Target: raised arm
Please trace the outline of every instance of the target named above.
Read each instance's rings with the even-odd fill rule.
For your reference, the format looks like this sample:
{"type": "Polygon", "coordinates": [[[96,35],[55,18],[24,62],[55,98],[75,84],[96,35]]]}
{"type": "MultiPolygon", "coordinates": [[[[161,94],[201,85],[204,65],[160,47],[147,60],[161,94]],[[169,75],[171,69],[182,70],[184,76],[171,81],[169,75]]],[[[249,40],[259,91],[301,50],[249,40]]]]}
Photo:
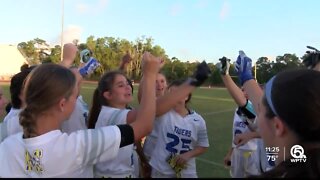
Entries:
{"type": "Polygon", "coordinates": [[[220,69],[220,74],[225,86],[237,105],[241,107],[246,105],[247,101],[247,99],[242,91],[235,83],[232,79],[230,75],[229,76],[230,59],[225,58],[227,57],[222,57],[224,58],[219,59],[221,63],[220,66],[219,71],[220,69]]]}
{"type": "Polygon", "coordinates": [[[142,69],[143,73],[145,76],[144,81],[145,81],[142,86],[143,93],[141,97],[141,102],[139,106],[139,110],[136,111],[136,116],[135,121],[130,124],[132,126],[134,133],[134,137],[135,141],[137,141],[151,132],[153,127],[153,120],[155,119],[156,103],[155,89],[156,75],[159,70],[160,62],[154,56],[147,52],[143,55],[142,65],[142,69]]]}
{"type": "Polygon", "coordinates": [[[312,70],[320,71],[320,51],[317,49],[311,46],[308,46],[306,47],[311,50],[306,51],[306,54],[302,57],[303,61],[302,61],[305,66],[309,69],[314,69],[312,70]]]}
{"type": "Polygon", "coordinates": [[[121,62],[119,66],[119,70],[123,72],[125,71],[125,69],[130,62],[131,62],[132,58],[128,52],[122,57],[122,58],[121,62]]]}
{"type": "MultiPolygon", "coordinates": [[[[142,75],[142,77],[139,83],[138,93],[137,94],[138,101],[140,104],[141,98],[141,96],[143,92],[141,87],[142,87],[143,82],[144,84],[144,75],[142,75]]],[[[158,57],[158,59],[160,62],[160,69],[164,66],[165,62],[162,58],[158,57]]],[[[158,72],[157,77],[159,74],[158,72]]]]}
{"type": "Polygon", "coordinates": [[[245,90],[248,95],[249,99],[253,104],[256,113],[258,116],[258,105],[260,101],[263,96],[263,91],[258,84],[254,79],[250,79],[252,80],[247,80],[243,85],[243,86],[245,90]]]}
{"type": "Polygon", "coordinates": [[[196,70],[192,76],[186,80],[186,82],[178,87],[176,90],[165,93],[165,95],[158,98],[156,104],[156,116],[160,116],[167,112],[175,106],[177,102],[186,97],[194,90],[205,82],[206,79],[210,76],[211,72],[206,62],[204,61],[198,65],[196,70]]]}
{"type": "Polygon", "coordinates": [[[247,57],[243,51],[239,51],[239,55],[237,59],[235,68],[238,73],[241,85],[243,85],[243,86],[245,90],[248,95],[249,99],[253,104],[255,111],[257,114],[258,116],[258,105],[263,95],[263,91],[255,80],[253,76],[252,75],[252,60],[248,57],[247,57]]]}
{"type": "Polygon", "coordinates": [[[68,44],[64,44],[63,49],[63,58],[60,63],[60,65],[64,66],[65,67],[70,68],[74,62],[78,49],[77,46],[72,43],[66,43],[68,44]]]}
{"type": "Polygon", "coordinates": [[[143,75],[139,83],[138,91],[137,96],[139,104],[140,103],[142,95],[143,90],[142,89],[144,81],[144,77],[143,75]]]}

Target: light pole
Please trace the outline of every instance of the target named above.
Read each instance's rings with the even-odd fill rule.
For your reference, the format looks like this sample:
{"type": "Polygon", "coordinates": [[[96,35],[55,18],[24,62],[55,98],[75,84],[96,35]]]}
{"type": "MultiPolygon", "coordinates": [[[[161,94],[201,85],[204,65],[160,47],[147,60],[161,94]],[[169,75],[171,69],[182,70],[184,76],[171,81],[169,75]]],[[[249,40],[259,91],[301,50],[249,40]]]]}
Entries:
{"type": "Polygon", "coordinates": [[[61,23],[61,62],[63,59],[63,37],[64,23],[64,0],[62,0],[62,8],[61,23]]]}

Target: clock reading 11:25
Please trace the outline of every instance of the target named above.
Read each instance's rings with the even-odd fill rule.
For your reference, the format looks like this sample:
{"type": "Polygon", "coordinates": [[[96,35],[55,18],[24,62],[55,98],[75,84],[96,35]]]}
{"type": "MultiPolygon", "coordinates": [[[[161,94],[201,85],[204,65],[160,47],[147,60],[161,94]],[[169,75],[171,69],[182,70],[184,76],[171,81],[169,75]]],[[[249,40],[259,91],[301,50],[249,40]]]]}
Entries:
{"type": "Polygon", "coordinates": [[[280,150],[279,147],[265,147],[266,154],[267,153],[279,153],[280,150]]]}

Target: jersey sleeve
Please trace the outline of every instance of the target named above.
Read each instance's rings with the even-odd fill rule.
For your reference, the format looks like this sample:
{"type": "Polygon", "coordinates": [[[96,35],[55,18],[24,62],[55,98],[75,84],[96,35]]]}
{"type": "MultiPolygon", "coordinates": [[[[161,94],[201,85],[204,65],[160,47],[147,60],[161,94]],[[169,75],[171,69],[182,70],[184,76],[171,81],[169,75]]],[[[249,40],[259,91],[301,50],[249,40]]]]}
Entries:
{"type": "Polygon", "coordinates": [[[100,112],[100,114],[95,126],[96,128],[99,127],[107,126],[111,125],[126,124],[127,124],[127,115],[130,110],[126,109],[117,109],[115,110],[103,112],[100,112]]]}
{"type": "Polygon", "coordinates": [[[120,145],[121,137],[120,129],[116,126],[105,126],[107,127],[77,131],[70,134],[69,144],[75,144],[75,150],[77,154],[77,158],[78,162],[82,165],[92,165],[102,161],[106,161],[115,158],[118,153],[120,145]]]}
{"type": "Polygon", "coordinates": [[[134,132],[132,126],[128,124],[124,124],[120,125],[117,125],[120,130],[121,134],[121,137],[120,148],[134,143],[134,132]]]}
{"type": "Polygon", "coordinates": [[[127,115],[130,110],[126,109],[122,109],[124,110],[121,110],[119,114],[116,118],[118,119],[114,120],[117,122],[111,125],[122,124],[127,124],[127,115]]]}
{"type": "Polygon", "coordinates": [[[198,139],[197,146],[205,147],[209,147],[209,142],[207,132],[206,123],[204,119],[199,115],[200,120],[201,118],[201,123],[200,123],[198,131],[197,130],[198,135],[198,139]]]}

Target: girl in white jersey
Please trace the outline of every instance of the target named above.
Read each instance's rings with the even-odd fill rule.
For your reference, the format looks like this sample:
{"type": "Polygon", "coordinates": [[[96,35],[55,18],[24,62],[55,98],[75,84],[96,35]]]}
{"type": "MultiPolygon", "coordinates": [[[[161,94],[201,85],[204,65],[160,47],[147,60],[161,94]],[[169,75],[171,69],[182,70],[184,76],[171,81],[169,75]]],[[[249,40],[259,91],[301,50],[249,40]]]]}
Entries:
{"type": "MultiPolygon", "coordinates": [[[[129,116],[130,109],[125,108],[132,100],[132,91],[131,87],[128,83],[127,79],[123,73],[119,71],[110,71],[102,76],[94,93],[92,105],[89,116],[88,127],[92,129],[111,125],[124,124],[131,123],[129,116]]],[[[131,145],[121,148],[116,158],[111,159],[102,163],[98,163],[95,167],[95,177],[107,177],[120,178],[133,177],[134,173],[133,158],[132,160],[133,152],[133,143],[131,145]]]]}
{"type": "Polygon", "coordinates": [[[143,62],[142,71],[148,75],[147,82],[144,87],[145,93],[143,95],[139,110],[136,116],[137,120],[129,125],[121,125],[104,127],[93,130],[80,130],[69,134],[63,133],[59,130],[61,123],[69,117],[74,108],[78,92],[76,81],[74,74],[68,69],[59,65],[51,64],[44,64],[35,68],[27,78],[24,94],[26,106],[20,115],[20,122],[23,127],[23,133],[18,133],[5,139],[0,145],[0,162],[7,162],[6,166],[2,166],[0,170],[0,177],[93,177],[92,170],[92,166],[98,162],[105,161],[113,158],[117,155],[119,148],[130,144],[151,132],[153,121],[155,114],[155,98],[149,98],[155,96],[155,89],[154,91],[156,73],[159,69],[159,62],[147,53],[143,57],[143,62]]]}
{"type": "MultiPolygon", "coordinates": [[[[121,73],[117,71],[113,71],[105,74],[100,80],[94,95],[89,117],[89,128],[100,127],[117,124],[125,124],[133,122],[137,109],[130,110],[125,108],[127,104],[132,101],[132,90],[127,81],[127,78],[121,73]]],[[[133,146],[128,146],[121,149],[117,157],[111,160],[96,164],[95,167],[95,177],[113,177],[117,178],[134,177],[134,169],[132,157],[133,151],[133,146]]],[[[157,99],[157,113],[165,110],[178,99],[189,93],[193,90],[195,85],[191,82],[186,82],[179,92],[172,93],[171,96],[166,96],[166,98],[161,100],[157,99]]],[[[196,77],[191,81],[201,81],[200,84],[209,76],[206,73],[204,78],[199,73],[199,68],[196,74],[200,77],[196,77]]],[[[142,85],[143,87],[145,84],[145,79],[142,85]]]]}
{"type": "Polygon", "coordinates": [[[224,162],[225,166],[231,166],[231,170],[230,173],[233,178],[244,178],[250,175],[257,175],[264,171],[261,167],[266,167],[266,153],[262,154],[260,151],[263,145],[261,141],[260,136],[257,131],[255,120],[256,115],[251,102],[247,99],[247,95],[243,88],[241,89],[236,85],[229,74],[229,69],[230,65],[229,60],[225,57],[220,59],[221,63],[219,68],[222,79],[229,93],[233,98],[239,107],[235,110],[232,135],[232,146],[225,157],[224,162]]]}
{"type": "MultiPolygon", "coordinates": [[[[157,125],[157,121],[155,121],[154,127],[151,133],[147,136],[143,145],[143,151],[149,161],[156,144],[157,138],[156,131],[157,125]]],[[[156,83],[156,97],[158,97],[163,96],[165,91],[167,87],[167,82],[166,78],[163,73],[158,73],[156,83]]]]}
{"type": "MultiPolygon", "coordinates": [[[[156,146],[153,151],[150,162],[152,169],[152,178],[174,178],[178,177],[187,178],[197,178],[195,157],[205,153],[209,145],[205,121],[200,115],[186,107],[186,103],[190,100],[192,94],[190,94],[176,102],[176,104],[170,110],[156,119],[158,125],[156,146]],[[185,168],[177,174],[173,169],[173,166],[184,166],[185,168]],[[170,162],[174,165],[170,166],[168,161],[171,155],[175,156],[174,162],[170,162]]],[[[172,91],[176,91],[183,81],[179,80],[172,82],[169,86],[169,95],[172,91]]]]}
{"type": "Polygon", "coordinates": [[[19,122],[19,113],[21,112],[24,105],[22,98],[22,90],[24,81],[32,69],[28,68],[14,75],[11,79],[10,87],[11,103],[11,108],[9,112],[4,119],[3,123],[4,127],[2,132],[3,134],[2,138],[5,138],[10,135],[20,132],[22,132],[22,127],[19,122]]]}

